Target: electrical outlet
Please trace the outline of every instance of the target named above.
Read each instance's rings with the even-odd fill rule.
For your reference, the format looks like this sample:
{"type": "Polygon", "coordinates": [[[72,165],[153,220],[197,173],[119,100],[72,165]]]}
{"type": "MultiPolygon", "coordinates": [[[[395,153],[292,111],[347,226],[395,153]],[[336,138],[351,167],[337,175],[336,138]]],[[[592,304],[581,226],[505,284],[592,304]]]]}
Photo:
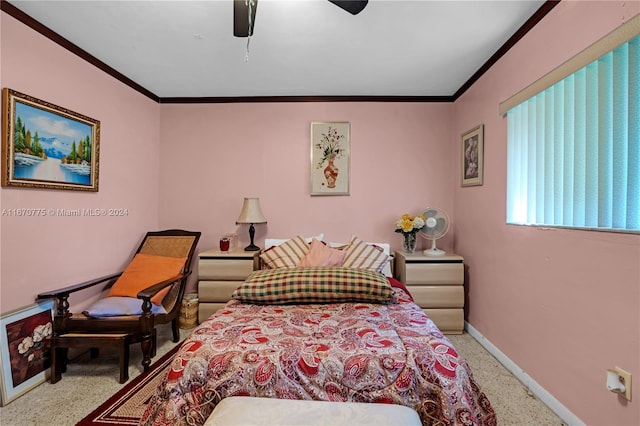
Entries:
{"type": "Polygon", "coordinates": [[[615,368],[608,371],[617,375],[619,382],[623,384],[625,389],[624,392],[615,391],[620,395],[631,402],[632,377],[631,373],[628,372],[619,367],[615,367],[615,368]]]}

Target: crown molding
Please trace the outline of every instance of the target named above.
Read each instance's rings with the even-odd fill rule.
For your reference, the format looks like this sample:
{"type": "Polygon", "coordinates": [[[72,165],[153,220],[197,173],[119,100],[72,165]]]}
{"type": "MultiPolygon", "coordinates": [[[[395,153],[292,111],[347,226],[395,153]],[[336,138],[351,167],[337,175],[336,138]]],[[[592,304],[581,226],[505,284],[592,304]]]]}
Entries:
{"type": "Polygon", "coordinates": [[[20,10],[6,0],[0,0],[0,10],[4,12],[88,62],[119,81],[160,104],[213,103],[302,102],[420,102],[424,103],[433,102],[453,102],[461,96],[530,30],[548,14],[562,0],[548,0],[510,37],[508,41],[499,48],[493,56],[488,60],[451,96],[394,96],[376,95],[364,96],[360,95],[328,96],[254,96],[232,97],[168,97],[162,98],[153,93],[96,58],[20,10]]]}

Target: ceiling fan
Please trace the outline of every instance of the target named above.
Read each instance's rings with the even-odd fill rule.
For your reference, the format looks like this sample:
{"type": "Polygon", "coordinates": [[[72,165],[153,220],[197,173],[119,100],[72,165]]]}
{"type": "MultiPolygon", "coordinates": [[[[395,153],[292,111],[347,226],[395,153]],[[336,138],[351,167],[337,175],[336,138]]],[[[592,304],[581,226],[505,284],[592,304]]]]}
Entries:
{"type": "MultiPolygon", "coordinates": [[[[253,31],[255,24],[255,19],[258,0],[233,0],[234,8],[234,36],[239,37],[248,37],[253,35],[253,31]]],[[[353,15],[357,15],[359,13],[366,7],[368,0],[327,0],[353,15]]]]}

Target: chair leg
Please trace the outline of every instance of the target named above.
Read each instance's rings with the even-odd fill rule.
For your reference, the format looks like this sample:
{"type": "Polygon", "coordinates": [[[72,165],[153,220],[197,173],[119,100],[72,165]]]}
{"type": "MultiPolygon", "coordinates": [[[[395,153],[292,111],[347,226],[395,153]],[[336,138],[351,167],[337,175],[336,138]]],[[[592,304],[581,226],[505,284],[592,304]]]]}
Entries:
{"type": "Polygon", "coordinates": [[[68,348],[57,348],[58,352],[58,362],[60,367],[59,370],[60,372],[64,373],[67,371],[68,361],[68,348]]]}
{"type": "Polygon", "coordinates": [[[180,334],[179,329],[179,322],[177,318],[176,318],[171,321],[172,326],[173,338],[173,342],[176,343],[179,341],[180,334]]]}
{"type": "Polygon", "coordinates": [[[151,362],[151,357],[153,349],[153,337],[149,338],[146,338],[141,341],[141,348],[143,356],[142,362],[143,370],[148,372],[151,362]]]}
{"type": "Polygon", "coordinates": [[[64,357],[63,352],[66,350],[58,348],[51,348],[51,355],[50,378],[52,385],[60,380],[61,380],[62,358],[64,357]]]}
{"type": "Polygon", "coordinates": [[[128,371],[130,350],[129,345],[129,340],[125,337],[123,344],[119,347],[120,378],[119,382],[122,384],[128,380],[129,376],[128,371]]]}
{"type": "Polygon", "coordinates": [[[153,358],[156,356],[157,350],[157,336],[156,329],[154,329],[152,335],[152,341],[151,358],[153,358]]]}

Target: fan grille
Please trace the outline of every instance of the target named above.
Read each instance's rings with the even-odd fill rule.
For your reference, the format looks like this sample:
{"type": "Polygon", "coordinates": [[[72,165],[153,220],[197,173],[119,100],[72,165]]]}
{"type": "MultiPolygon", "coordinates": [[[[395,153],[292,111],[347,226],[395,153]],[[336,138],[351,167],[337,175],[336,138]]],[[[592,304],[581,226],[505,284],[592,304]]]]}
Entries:
{"type": "Polygon", "coordinates": [[[420,231],[422,236],[429,239],[437,239],[443,237],[447,232],[449,228],[449,220],[448,216],[444,210],[437,208],[429,208],[424,211],[423,215],[425,218],[425,226],[420,231]]]}

